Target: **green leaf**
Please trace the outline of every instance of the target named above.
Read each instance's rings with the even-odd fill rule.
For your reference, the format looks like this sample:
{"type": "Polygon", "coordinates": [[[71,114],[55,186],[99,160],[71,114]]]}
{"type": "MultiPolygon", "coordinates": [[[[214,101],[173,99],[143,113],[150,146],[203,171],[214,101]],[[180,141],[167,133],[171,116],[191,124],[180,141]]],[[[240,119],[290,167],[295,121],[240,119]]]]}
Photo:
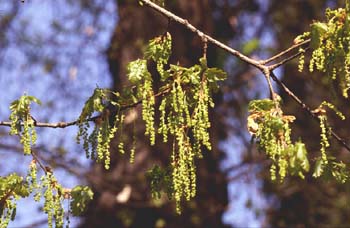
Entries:
{"type": "Polygon", "coordinates": [[[37,98],[33,96],[27,96],[27,99],[32,102],[34,102],[40,105],[43,103],[37,98]]]}
{"type": "Polygon", "coordinates": [[[316,22],[311,25],[311,40],[310,44],[311,48],[315,49],[319,47],[321,44],[321,38],[327,33],[328,29],[328,28],[327,24],[319,22],[316,22]]]}
{"type": "Polygon", "coordinates": [[[134,85],[136,85],[142,82],[143,79],[147,77],[148,79],[152,77],[151,76],[147,68],[147,64],[146,60],[142,59],[137,59],[137,60],[130,62],[127,67],[127,75],[130,82],[134,85]]]}
{"type": "Polygon", "coordinates": [[[79,117],[80,122],[81,122],[92,116],[92,115],[95,111],[100,112],[104,111],[105,105],[103,102],[103,99],[107,98],[107,90],[102,89],[100,88],[96,88],[94,91],[92,96],[86,101],[81,113],[79,117]]]}
{"type": "Polygon", "coordinates": [[[71,194],[72,199],[70,205],[71,211],[73,215],[74,216],[78,216],[82,214],[86,209],[89,203],[93,198],[94,193],[92,191],[88,186],[76,186],[76,187],[72,189],[71,194]]]}
{"type": "Polygon", "coordinates": [[[206,70],[208,68],[207,63],[207,59],[203,57],[202,58],[201,57],[199,61],[201,66],[203,70],[206,70]]]}
{"type": "Polygon", "coordinates": [[[149,43],[144,53],[145,58],[149,60],[151,59],[156,62],[160,62],[164,65],[168,60],[171,54],[171,46],[172,38],[170,34],[171,33],[166,33],[165,35],[159,36],[149,41],[149,43]]]}
{"type": "Polygon", "coordinates": [[[209,82],[213,82],[222,81],[226,79],[227,77],[227,73],[224,71],[220,69],[216,68],[208,68],[205,73],[209,82]]]}
{"type": "Polygon", "coordinates": [[[322,159],[317,159],[315,166],[315,171],[314,169],[313,177],[315,177],[316,178],[321,176],[324,170],[324,166],[323,161],[322,159]]]}
{"type": "Polygon", "coordinates": [[[5,217],[11,220],[14,220],[16,213],[16,200],[21,197],[22,198],[29,196],[29,188],[27,184],[23,182],[23,177],[19,176],[15,173],[13,173],[5,177],[0,177],[0,199],[2,202],[2,204],[0,208],[0,226],[3,225],[2,220],[5,217]],[[3,214],[6,210],[9,214],[5,215],[3,214]]]}
{"type": "Polygon", "coordinates": [[[268,111],[275,107],[275,104],[273,100],[269,99],[262,99],[260,100],[253,100],[249,102],[248,107],[248,111],[251,112],[268,111]]]}
{"type": "Polygon", "coordinates": [[[300,142],[296,142],[295,145],[297,151],[296,155],[301,165],[301,166],[305,171],[309,171],[310,166],[307,157],[307,153],[306,148],[304,143],[300,142]]]}

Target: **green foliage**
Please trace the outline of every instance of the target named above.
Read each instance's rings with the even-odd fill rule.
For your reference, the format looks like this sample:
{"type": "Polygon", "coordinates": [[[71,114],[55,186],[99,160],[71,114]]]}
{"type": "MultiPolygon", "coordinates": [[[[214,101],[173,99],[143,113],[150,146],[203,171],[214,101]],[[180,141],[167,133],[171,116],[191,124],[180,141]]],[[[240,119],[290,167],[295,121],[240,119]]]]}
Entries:
{"type": "Polygon", "coordinates": [[[250,133],[258,139],[258,143],[260,147],[268,156],[272,160],[272,164],[270,168],[271,176],[271,180],[276,180],[278,175],[280,181],[283,181],[287,174],[297,175],[304,179],[304,172],[309,171],[309,162],[307,156],[306,146],[300,141],[293,144],[291,141],[291,132],[290,123],[294,121],[295,117],[293,116],[284,115],[280,108],[280,104],[267,98],[262,100],[254,100],[250,102],[248,107],[249,113],[247,126],[250,133]]]}
{"type": "MultiPolygon", "coordinates": [[[[106,89],[96,88],[91,97],[87,100],[77,121],[78,130],[77,139],[78,144],[82,141],[86,156],[104,164],[107,170],[110,165],[110,143],[118,131],[122,135],[125,116],[121,111],[142,103],[142,118],[145,123],[145,135],[149,136],[150,144],[154,146],[157,132],[165,142],[172,141],[172,149],[169,168],[163,169],[156,165],[146,174],[150,182],[153,197],[160,198],[163,191],[171,198],[175,200],[177,213],[181,213],[181,203],[196,196],[196,158],[201,158],[203,149],[211,151],[209,109],[214,106],[212,95],[219,87],[220,81],[226,80],[226,73],[220,69],[208,67],[206,58],[201,58],[198,64],[190,67],[184,67],[168,63],[171,54],[172,38],[168,32],[149,41],[144,53],[144,57],[131,62],[127,65],[127,75],[131,85],[123,90],[122,95],[106,89]],[[155,94],[153,87],[153,79],[147,65],[150,61],[154,62],[160,77],[160,90],[155,94]],[[159,112],[159,120],[155,119],[156,108],[159,112]],[[90,129],[90,121],[94,121],[94,128],[90,129]],[[159,101],[159,107],[156,106],[156,96],[159,101]],[[110,110],[116,109],[115,113],[110,110]]],[[[283,115],[279,96],[275,101],[270,99],[254,100],[249,103],[248,130],[257,140],[259,147],[272,161],[271,170],[271,179],[283,181],[287,175],[296,175],[302,178],[311,169],[305,144],[300,140],[293,143],[291,139],[291,123],[295,120],[295,116],[283,115]]],[[[89,187],[77,186],[71,190],[62,188],[54,176],[52,170],[39,164],[45,173],[38,182],[37,160],[33,160],[30,164],[26,180],[15,174],[0,178],[0,208],[1,216],[0,227],[6,227],[16,212],[16,199],[34,193],[34,198],[37,202],[44,196],[44,211],[48,216],[48,226],[52,227],[54,221],[56,227],[64,227],[64,210],[62,204],[63,200],[71,198],[69,211],[75,216],[81,215],[93,197],[93,193],[89,187]]],[[[346,9],[326,10],[327,22],[314,22],[311,26],[311,30],[296,38],[296,44],[311,38],[310,46],[313,50],[309,68],[311,72],[315,69],[325,73],[331,79],[338,81],[344,97],[348,96],[347,92],[350,87],[350,3],[346,0],[346,9]]],[[[342,119],[346,118],[330,103],[324,102],[312,113],[320,119],[321,156],[316,159],[313,177],[330,176],[343,183],[349,179],[349,170],[345,164],[328,155],[326,151],[330,145],[330,129],[328,125],[325,107],[332,109],[342,119]]],[[[31,154],[31,146],[36,143],[35,121],[30,114],[30,104],[34,102],[40,104],[39,100],[31,96],[24,95],[10,105],[11,134],[20,135],[25,155],[31,154]]],[[[254,39],[245,44],[242,51],[248,55],[259,46],[259,42],[254,39]]],[[[134,161],[136,144],[135,123],[130,154],[130,163],[134,161]]],[[[300,48],[299,71],[303,70],[305,49],[300,48]]],[[[119,139],[118,148],[121,154],[125,154],[124,141],[119,139]]],[[[164,1],[153,1],[163,6],[164,1]]]]}
{"type": "Polygon", "coordinates": [[[54,176],[50,168],[46,167],[45,173],[40,179],[40,181],[37,180],[37,167],[36,162],[37,161],[33,160],[30,165],[26,180],[27,189],[30,193],[34,193],[34,200],[39,202],[42,196],[44,197],[44,201],[43,212],[47,214],[48,220],[48,226],[53,228],[53,221],[55,221],[55,227],[63,227],[64,223],[64,210],[62,204],[62,200],[63,202],[65,196],[64,191],[62,187],[58,182],[54,176]]]}
{"type": "Polygon", "coordinates": [[[164,66],[168,61],[170,57],[171,53],[171,41],[172,41],[170,33],[166,33],[165,35],[158,37],[155,38],[149,41],[149,43],[145,51],[144,56],[145,59],[150,60],[152,59],[157,65],[157,69],[162,79],[164,80],[166,76],[164,72],[164,66]]]}
{"type": "Polygon", "coordinates": [[[134,163],[135,158],[136,142],[136,125],[134,120],[133,125],[133,134],[132,143],[132,147],[130,151],[130,163],[134,163]]]}
{"type": "Polygon", "coordinates": [[[53,224],[53,219],[55,222],[55,227],[63,227],[64,223],[64,211],[63,207],[62,202],[64,199],[63,189],[61,185],[59,184],[54,176],[52,172],[47,172],[46,175],[42,176],[41,179],[42,184],[41,188],[45,189],[43,194],[44,200],[44,204],[43,211],[47,214],[48,218],[48,226],[51,228],[53,224]]]}
{"type": "MultiPolygon", "coordinates": [[[[78,119],[78,124],[79,130],[77,136],[77,143],[80,143],[82,137],[83,143],[84,141],[83,146],[86,152],[87,158],[91,157],[91,153],[89,149],[89,143],[96,145],[96,143],[89,140],[89,137],[88,130],[90,126],[89,124],[89,120],[95,112],[101,112],[103,111],[105,106],[103,102],[106,97],[107,97],[106,92],[107,91],[99,88],[95,88],[93,95],[86,101],[81,113],[78,119]]],[[[99,118],[98,121],[100,120],[99,118]]]]}
{"type": "MultiPolygon", "coordinates": [[[[181,200],[189,200],[196,195],[196,176],[195,157],[202,157],[202,145],[211,150],[210,136],[208,131],[210,127],[208,108],[214,106],[211,96],[212,92],[218,89],[218,81],[223,81],[226,77],[226,73],[221,70],[214,68],[208,68],[205,58],[200,59],[200,64],[187,68],[171,64],[168,69],[163,69],[167,63],[171,53],[171,35],[168,33],[150,41],[147,47],[144,55],[146,59],[138,59],[128,64],[127,71],[128,77],[133,86],[136,86],[136,94],[137,100],[142,100],[142,117],[146,124],[146,130],[145,134],[150,136],[151,145],[155,144],[154,111],[155,99],[152,87],[152,77],[147,68],[147,60],[155,61],[157,65],[157,70],[161,77],[162,84],[159,92],[162,94],[159,108],[160,114],[159,128],[157,132],[162,135],[164,142],[167,142],[169,135],[173,140],[173,152],[171,156],[171,161],[173,198],[175,199],[177,207],[177,212],[180,212],[181,200]]],[[[160,188],[154,187],[161,182],[154,180],[151,184],[157,193],[160,188]]],[[[160,171],[154,168],[154,176],[162,176],[160,171]]]]}
{"type": "Polygon", "coordinates": [[[143,81],[143,79],[148,80],[151,78],[151,74],[148,72],[147,65],[147,61],[142,59],[138,59],[129,63],[127,67],[127,73],[129,81],[134,85],[138,85],[142,83],[143,81]]]}
{"type": "Polygon", "coordinates": [[[326,120],[327,122],[326,116],[323,115],[319,117],[320,121],[320,123],[321,135],[320,133],[321,139],[320,143],[321,145],[321,154],[322,162],[323,164],[327,164],[328,162],[326,151],[326,147],[327,149],[330,145],[328,138],[328,130],[326,126],[326,120]]]}
{"type": "MultiPolygon", "coordinates": [[[[316,164],[315,169],[313,175],[315,177],[320,177],[322,174],[325,166],[327,166],[329,162],[327,161],[329,160],[326,151],[327,148],[331,146],[329,141],[331,128],[328,126],[327,121],[327,117],[325,107],[327,107],[335,112],[337,116],[343,120],[345,119],[345,116],[332,104],[328,102],[324,101],[323,101],[319,107],[312,112],[317,115],[319,119],[320,123],[320,127],[321,131],[320,135],[321,139],[320,143],[321,147],[320,151],[321,153],[321,158],[318,158],[316,164]]],[[[334,162],[333,161],[332,164],[328,167],[337,169],[341,166],[339,165],[334,166],[334,162]]],[[[339,180],[339,175],[335,175],[339,180]]]]}
{"type": "MultiPolygon", "coordinates": [[[[32,193],[34,190],[39,188],[39,186],[37,178],[37,164],[36,160],[33,159],[30,164],[27,176],[26,177],[26,181],[28,184],[29,188],[29,192],[32,193]]],[[[36,201],[38,201],[38,199],[36,199],[36,197],[40,197],[40,195],[38,195],[35,197],[36,201]]]]}
{"type": "Polygon", "coordinates": [[[165,79],[170,76],[164,71],[164,66],[168,61],[171,54],[171,36],[168,32],[166,34],[155,38],[149,41],[144,54],[144,59],[140,59],[130,62],[127,67],[127,73],[129,81],[135,86],[137,87],[137,93],[136,97],[142,101],[142,118],[146,124],[146,129],[145,134],[150,136],[151,145],[155,145],[155,139],[154,116],[155,112],[154,108],[155,102],[154,94],[152,86],[152,77],[150,73],[147,68],[147,60],[152,60],[156,62],[157,68],[162,80],[166,80],[165,79]]]}
{"type": "Polygon", "coordinates": [[[291,173],[293,175],[297,175],[302,178],[304,178],[303,170],[304,171],[309,171],[310,167],[310,165],[307,156],[307,151],[304,143],[297,141],[290,149],[292,150],[288,153],[291,154],[293,154],[292,155],[289,160],[289,164],[291,173]]]}
{"type": "Polygon", "coordinates": [[[154,107],[155,101],[154,94],[152,86],[152,78],[147,68],[147,61],[139,59],[129,63],[127,67],[127,74],[129,79],[131,83],[137,87],[137,93],[136,97],[142,101],[142,117],[146,124],[146,128],[145,135],[149,135],[150,139],[151,145],[155,145],[155,140],[154,117],[154,107]]]}
{"type": "Polygon", "coordinates": [[[159,110],[161,114],[158,131],[163,137],[163,141],[167,143],[169,135],[173,138],[173,152],[171,156],[172,175],[174,194],[174,198],[177,203],[177,212],[180,212],[180,203],[183,199],[189,200],[196,195],[196,176],[195,157],[202,157],[202,146],[205,146],[209,151],[211,148],[209,133],[210,124],[209,119],[208,108],[214,106],[211,96],[212,91],[218,87],[217,82],[223,80],[226,75],[222,70],[207,67],[205,59],[201,59],[201,65],[195,65],[189,68],[181,67],[177,65],[170,65],[170,69],[167,72],[169,79],[164,87],[169,88],[170,92],[163,96],[159,110]]]}
{"type": "Polygon", "coordinates": [[[163,192],[167,193],[168,198],[172,198],[174,192],[173,185],[172,174],[170,169],[162,169],[160,166],[156,165],[153,168],[146,173],[146,177],[149,179],[151,188],[152,197],[160,199],[161,197],[161,192],[163,192]]]}
{"type": "MultiPolygon", "coordinates": [[[[334,10],[326,9],[326,22],[314,22],[311,26],[311,30],[296,38],[296,42],[300,42],[310,38],[310,46],[313,50],[311,59],[309,65],[310,72],[314,71],[315,68],[321,72],[325,72],[329,79],[337,80],[343,96],[347,98],[350,85],[350,24],[349,26],[350,20],[349,3],[347,0],[346,5],[346,9],[341,8],[334,10]]],[[[303,68],[304,60],[304,55],[300,58],[299,67],[300,72],[303,68]]]]}
{"type": "Polygon", "coordinates": [[[332,175],[337,181],[341,183],[345,183],[349,178],[350,172],[349,173],[349,168],[342,162],[338,162],[332,161],[331,163],[331,167],[330,171],[332,175]]]}
{"type": "Polygon", "coordinates": [[[119,115],[119,111],[114,117],[114,124],[110,123],[112,117],[110,111],[107,107],[108,104],[115,105],[119,109],[119,104],[111,100],[110,97],[111,94],[117,96],[118,94],[105,89],[96,88],[93,94],[86,102],[83,108],[77,124],[79,128],[77,136],[77,141],[79,144],[82,139],[83,141],[83,146],[86,153],[87,158],[95,159],[99,162],[103,162],[106,169],[109,169],[110,161],[110,142],[113,137],[118,129],[117,126],[120,120],[119,115]],[[88,133],[90,125],[89,122],[94,117],[92,117],[95,112],[99,112],[101,114],[94,118],[95,125],[93,130],[92,130],[91,134],[88,133]]]}
{"type": "Polygon", "coordinates": [[[24,147],[24,154],[28,156],[31,152],[31,145],[35,145],[37,136],[35,129],[35,121],[30,114],[30,104],[33,102],[39,104],[41,104],[40,100],[32,96],[24,95],[19,98],[19,99],[12,102],[10,106],[11,113],[10,117],[11,123],[11,127],[10,134],[13,135],[15,134],[20,136],[20,141],[24,147]]]}
{"type": "Polygon", "coordinates": [[[14,173],[4,177],[0,177],[0,216],[1,214],[0,221],[0,227],[2,228],[7,227],[8,223],[15,218],[16,214],[16,201],[20,198],[27,197],[29,194],[28,186],[23,182],[23,178],[14,173]]]}
{"type": "Polygon", "coordinates": [[[82,214],[86,209],[89,203],[93,198],[93,194],[94,195],[92,191],[89,187],[85,186],[77,186],[71,190],[71,197],[72,199],[70,203],[71,212],[73,216],[78,216],[82,214]]]}
{"type": "MultiPolygon", "coordinates": [[[[280,108],[280,104],[268,99],[254,100],[250,102],[248,108],[250,113],[247,125],[249,132],[258,139],[259,146],[269,157],[273,162],[270,169],[271,173],[271,179],[275,180],[278,174],[281,181],[285,178],[288,173],[292,175],[297,175],[303,178],[305,173],[309,171],[310,166],[306,149],[305,144],[299,141],[293,144],[290,138],[291,130],[289,124],[294,121],[295,117],[284,115],[280,108]]],[[[320,119],[321,137],[321,150],[320,148],[321,156],[316,159],[313,175],[313,177],[320,177],[326,170],[328,174],[340,182],[345,182],[349,176],[349,171],[344,163],[334,161],[334,158],[327,155],[326,150],[330,145],[329,140],[330,128],[327,124],[327,119],[325,107],[327,107],[334,111],[342,120],[346,117],[332,104],[328,102],[322,102],[320,106],[312,112],[320,119]]]]}
{"type": "MultiPolygon", "coordinates": [[[[34,193],[34,197],[35,201],[39,202],[42,196],[44,198],[44,202],[43,211],[47,214],[48,218],[48,226],[51,227],[53,226],[53,222],[55,222],[55,227],[63,227],[64,223],[64,214],[63,201],[66,199],[71,199],[70,204],[70,212],[73,216],[77,216],[81,214],[86,208],[88,204],[93,197],[93,193],[89,187],[85,186],[77,186],[71,190],[69,189],[65,189],[60,185],[55,177],[52,172],[51,168],[45,166],[45,174],[41,177],[39,182],[37,176],[37,163],[34,159],[30,164],[28,172],[25,183],[21,182],[20,186],[26,191],[24,196],[22,193],[21,197],[29,196],[29,193],[34,193]]],[[[69,217],[67,226],[68,228],[69,222],[69,217]]]]}
{"type": "Polygon", "coordinates": [[[329,157],[327,161],[328,161],[326,165],[322,159],[323,158],[318,158],[315,165],[315,169],[313,175],[315,177],[319,177],[323,175],[324,176],[328,178],[333,178],[337,181],[341,183],[345,183],[349,180],[350,172],[350,171],[346,164],[341,161],[337,162],[334,157],[329,157]]]}

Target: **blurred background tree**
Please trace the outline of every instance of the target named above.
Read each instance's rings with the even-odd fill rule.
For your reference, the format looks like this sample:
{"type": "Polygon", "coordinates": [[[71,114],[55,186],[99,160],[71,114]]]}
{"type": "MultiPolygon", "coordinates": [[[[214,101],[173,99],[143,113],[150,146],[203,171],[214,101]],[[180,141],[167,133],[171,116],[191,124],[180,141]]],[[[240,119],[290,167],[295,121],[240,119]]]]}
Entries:
{"type": "MultiPolygon", "coordinates": [[[[204,151],[204,158],[198,162],[197,198],[186,205],[181,216],[174,214],[174,205],[164,198],[155,202],[151,197],[149,186],[145,173],[156,164],[164,167],[168,163],[170,147],[164,144],[150,147],[140,120],[133,120],[131,112],[126,116],[130,119],[123,136],[127,146],[131,144],[132,121],[136,121],[137,142],[135,163],[130,165],[128,155],[119,156],[116,143],[112,143],[112,163],[110,170],[105,171],[101,165],[87,162],[82,147],[72,144],[76,130],[39,129],[39,144],[35,149],[40,158],[58,171],[58,179],[68,187],[81,182],[90,183],[95,193],[95,199],[80,222],[80,227],[176,227],[180,225],[186,227],[263,226],[282,227],[287,226],[312,227],[321,225],[336,226],[347,224],[349,195],[348,183],[339,184],[332,180],[314,179],[310,176],[303,180],[288,177],[283,184],[270,182],[269,161],[255,147],[246,129],[247,105],[250,100],[268,96],[267,86],[259,72],[219,49],[208,45],[208,65],[225,68],[229,75],[215,98],[216,108],[211,112],[213,152],[204,151]]],[[[45,2],[29,0],[23,4],[19,1],[0,1],[0,120],[6,120],[9,115],[8,107],[11,101],[18,98],[25,91],[39,98],[44,102],[43,106],[34,109],[33,114],[38,120],[50,122],[57,121],[67,121],[77,118],[83,104],[96,85],[120,90],[126,83],[126,63],[139,57],[148,40],[167,31],[173,35],[173,54],[170,62],[188,66],[196,64],[203,51],[201,40],[174,22],[170,21],[148,8],[139,6],[137,1],[117,0],[66,0],[45,2]]],[[[313,19],[323,20],[325,7],[342,7],[345,1],[309,0],[248,0],[192,1],[166,1],[166,8],[186,19],[198,28],[248,55],[265,58],[290,46],[296,36],[307,30],[313,19]]],[[[292,61],[278,71],[278,76],[311,107],[315,108],[324,100],[336,99],[335,105],[349,117],[348,101],[337,96],[336,91],[329,90],[319,74],[297,71],[297,61],[292,61]]],[[[319,151],[319,127],[286,94],[282,93],[284,113],[296,115],[297,120],[293,125],[295,139],[302,138],[308,146],[308,150],[313,154],[319,151]]],[[[0,128],[0,139],[1,173],[6,174],[15,170],[24,173],[27,167],[13,166],[8,164],[29,164],[28,159],[21,156],[21,148],[15,138],[7,136],[8,129],[0,128]]],[[[334,118],[332,125],[342,137],[348,138],[347,124],[334,118]]],[[[348,160],[350,155],[334,141],[331,149],[335,156],[348,160]]],[[[23,225],[32,219],[22,216],[23,225]]],[[[37,220],[32,226],[38,226],[42,220],[37,220]]]]}

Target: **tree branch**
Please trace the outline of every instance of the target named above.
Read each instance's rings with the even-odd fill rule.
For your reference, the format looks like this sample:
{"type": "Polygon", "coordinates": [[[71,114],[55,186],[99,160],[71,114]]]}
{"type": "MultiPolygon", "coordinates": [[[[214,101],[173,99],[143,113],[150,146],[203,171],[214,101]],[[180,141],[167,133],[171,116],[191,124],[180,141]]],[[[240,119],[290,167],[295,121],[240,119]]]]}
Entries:
{"type": "MultiPolygon", "coordinates": [[[[271,93],[271,85],[269,79],[271,76],[275,82],[280,85],[285,92],[293,99],[308,113],[314,118],[319,119],[311,110],[308,106],[304,103],[292,92],[276,77],[272,71],[280,66],[302,54],[299,52],[283,60],[278,63],[268,66],[266,64],[276,60],[281,57],[294,50],[302,46],[310,43],[310,39],[304,41],[294,45],[268,59],[258,61],[244,55],[238,51],[226,45],[206,34],[201,31],[184,19],[157,5],[149,0],[140,0],[141,2],[160,13],[166,17],[179,23],[198,35],[200,38],[205,39],[209,42],[237,57],[243,61],[261,70],[266,77],[271,93]]],[[[331,133],[334,138],[350,152],[350,148],[343,139],[339,136],[331,129],[331,133]]],[[[272,93],[272,99],[274,96],[272,93]]]]}
{"type": "MultiPolygon", "coordinates": [[[[233,55],[237,57],[243,61],[261,70],[268,79],[270,77],[266,73],[278,67],[288,61],[289,59],[282,61],[278,64],[270,66],[263,65],[274,60],[303,45],[308,43],[309,40],[303,42],[295,45],[268,59],[259,61],[253,59],[226,45],[206,34],[201,31],[184,19],[157,5],[149,0],[140,0],[141,2],[160,13],[169,19],[177,22],[183,25],[191,31],[197,34],[201,39],[211,43],[233,55]]],[[[63,122],[51,123],[39,122],[35,121],[34,124],[35,127],[60,128],[64,128],[76,125],[80,120],[75,120],[70,122],[63,122]]],[[[130,108],[135,107],[143,101],[139,100],[139,101],[131,104],[122,106],[120,110],[122,111],[130,108]]],[[[0,126],[11,126],[11,122],[7,121],[0,121],[0,126]]],[[[102,116],[98,115],[91,118],[87,119],[87,121],[93,122],[102,116]]],[[[163,95],[169,91],[168,90],[157,93],[155,97],[163,95]]],[[[270,88],[271,88],[269,81],[267,80],[270,88]]],[[[297,56],[292,56],[291,59],[295,57],[297,56]]]]}
{"type": "MultiPolygon", "coordinates": [[[[286,85],[284,84],[274,75],[273,70],[279,67],[289,61],[297,57],[302,53],[299,52],[286,58],[275,64],[267,66],[267,64],[280,58],[294,50],[310,43],[310,39],[304,41],[300,43],[296,44],[277,54],[265,60],[255,60],[228,46],[201,31],[184,19],[161,7],[154,3],[149,0],[141,0],[139,1],[163,15],[169,19],[181,24],[194,33],[196,33],[201,39],[211,43],[216,46],[224,50],[250,65],[261,70],[261,72],[265,75],[271,92],[273,92],[272,87],[270,81],[270,77],[294,100],[308,113],[314,118],[318,120],[318,118],[306,104],[301,101],[294,93],[290,91],[286,85]]],[[[35,122],[33,126],[37,127],[64,128],[75,125],[80,121],[75,119],[75,121],[67,122],[49,123],[35,122]]],[[[343,139],[339,136],[333,131],[331,131],[332,136],[342,145],[350,152],[350,148],[343,139]]],[[[142,102],[142,100],[137,101],[137,102],[127,105],[122,106],[120,110],[125,110],[136,106],[142,102]]],[[[11,122],[0,121],[0,126],[11,126],[11,122]]],[[[166,90],[154,95],[155,97],[160,96],[166,94],[170,90],[166,90]]],[[[94,121],[101,116],[94,116],[86,121],[94,121]]],[[[274,99],[274,94],[272,94],[272,99],[274,99]]]]}
{"type": "Polygon", "coordinates": [[[306,40],[300,43],[294,45],[279,53],[274,56],[269,58],[269,59],[259,61],[260,64],[266,65],[266,64],[276,60],[279,58],[280,58],[290,52],[298,48],[300,48],[300,47],[310,43],[310,39],[309,39],[307,40],[306,40]]]}
{"type": "Polygon", "coordinates": [[[140,0],[140,1],[149,7],[160,13],[166,17],[180,24],[181,24],[194,33],[195,33],[203,40],[207,39],[206,40],[211,43],[237,57],[243,61],[257,68],[262,69],[263,65],[258,61],[247,56],[246,56],[240,52],[224,44],[210,36],[201,31],[191,24],[185,19],[182,18],[163,8],[154,3],[149,0],[140,0]]]}
{"type": "MultiPolygon", "coordinates": [[[[79,119],[74,121],[68,122],[64,122],[50,123],[40,122],[34,121],[34,125],[35,127],[58,128],[64,128],[76,125],[79,121],[79,119]]],[[[135,107],[143,102],[140,100],[136,102],[135,103],[122,105],[120,108],[120,111],[122,111],[135,107]]],[[[158,97],[168,93],[171,90],[169,89],[165,89],[164,91],[158,92],[158,93],[154,95],[154,97],[158,97]]],[[[11,122],[9,121],[0,121],[0,126],[4,126],[11,127],[11,122]]],[[[97,119],[101,117],[101,115],[97,115],[86,120],[85,121],[93,122],[97,119]]]]}
{"type": "MultiPolygon", "coordinates": [[[[317,115],[314,112],[313,113],[311,108],[307,106],[304,102],[302,102],[300,98],[295,95],[286,85],[277,78],[275,74],[271,71],[271,76],[274,81],[285,91],[288,95],[289,96],[301,106],[304,111],[305,111],[312,117],[316,120],[319,121],[319,119],[317,115]]],[[[343,139],[331,129],[330,131],[332,136],[344,147],[350,152],[350,148],[347,144],[344,139],[343,139]]]]}
{"type": "MultiPolygon", "coordinates": [[[[302,54],[303,54],[303,52],[299,52],[286,58],[275,64],[267,66],[269,67],[267,68],[271,71],[272,71],[277,68],[281,66],[295,58],[296,58],[302,54]]],[[[304,49],[306,50],[310,49],[308,48],[304,49]]]]}

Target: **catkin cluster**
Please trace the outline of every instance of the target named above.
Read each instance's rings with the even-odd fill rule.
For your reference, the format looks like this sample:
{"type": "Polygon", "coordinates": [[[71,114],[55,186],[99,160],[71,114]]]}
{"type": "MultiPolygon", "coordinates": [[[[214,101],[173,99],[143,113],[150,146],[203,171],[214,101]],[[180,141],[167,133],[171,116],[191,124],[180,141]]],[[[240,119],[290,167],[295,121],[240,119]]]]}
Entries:
{"type": "MultiPolygon", "coordinates": [[[[86,102],[83,108],[77,124],[79,129],[76,139],[78,144],[83,140],[83,147],[86,153],[87,158],[96,159],[97,162],[103,163],[106,169],[109,169],[110,163],[110,142],[114,137],[118,129],[118,125],[121,119],[118,112],[113,116],[111,116],[111,112],[107,107],[108,104],[115,105],[118,109],[119,105],[110,100],[109,94],[113,94],[111,91],[104,89],[96,88],[93,94],[86,102]],[[91,121],[94,113],[100,113],[100,115],[94,118],[95,125],[93,129],[89,135],[89,130],[90,126],[89,121],[91,121]],[[110,122],[113,121],[113,124],[110,122]]],[[[115,95],[117,93],[113,93],[115,95]]]]}
{"type": "Polygon", "coordinates": [[[291,141],[291,132],[290,123],[294,121],[295,117],[293,116],[284,115],[278,104],[276,102],[269,99],[264,99],[262,100],[254,100],[249,103],[249,111],[250,113],[247,124],[249,132],[258,139],[258,143],[261,149],[266,152],[267,156],[272,160],[272,164],[270,168],[271,175],[271,179],[276,180],[278,176],[281,182],[283,181],[287,174],[298,175],[302,178],[304,178],[304,172],[309,171],[309,162],[307,156],[307,152],[304,144],[300,141],[293,144],[291,141]]]}
{"type": "Polygon", "coordinates": [[[51,228],[53,225],[53,221],[55,221],[55,227],[63,227],[64,223],[64,211],[62,203],[63,199],[64,201],[64,196],[62,187],[58,184],[58,183],[52,172],[48,172],[41,178],[42,186],[41,186],[44,190],[44,195],[43,193],[44,200],[44,204],[43,211],[47,214],[48,218],[48,226],[51,228]]]}
{"type": "Polygon", "coordinates": [[[75,216],[79,215],[86,209],[88,202],[92,200],[93,193],[89,187],[83,186],[77,186],[71,190],[69,189],[65,189],[59,184],[52,171],[51,168],[47,167],[45,168],[46,170],[39,181],[37,177],[38,169],[36,160],[32,160],[31,164],[30,162],[28,173],[25,182],[21,182],[20,185],[26,191],[24,195],[22,192],[21,198],[27,196],[31,193],[34,193],[34,200],[39,202],[43,196],[44,200],[43,210],[47,214],[48,220],[48,227],[53,227],[53,223],[55,223],[55,227],[64,227],[64,212],[63,203],[66,199],[70,200],[70,205],[68,209],[68,214],[67,218],[66,227],[69,227],[69,213],[75,216]]]}
{"type": "Polygon", "coordinates": [[[320,177],[323,173],[325,169],[328,169],[337,180],[341,182],[346,178],[347,180],[347,175],[344,171],[347,169],[345,164],[334,161],[334,157],[329,157],[327,154],[327,148],[330,147],[330,142],[329,138],[330,138],[331,127],[328,125],[326,109],[325,108],[327,107],[335,112],[335,113],[340,119],[344,120],[345,116],[332,104],[324,101],[318,108],[313,111],[314,114],[318,116],[320,124],[321,133],[320,134],[320,147],[321,157],[317,158],[315,170],[313,174],[314,177],[320,177]]]}
{"type": "Polygon", "coordinates": [[[23,181],[23,178],[14,173],[4,177],[0,177],[0,197],[1,201],[0,214],[0,228],[6,228],[11,220],[15,220],[14,219],[16,215],[16,210],[17,206],[16,201],[22,197],[28,197],[29,193],[27,186],[23,181]]]}
{"type": "MultiPolygon", "coordinates": [[[[350,21],[349,2],[348,0],[346,9],[341,8],[334,10],[326,9],[326,22],[316,22],[311,25],[311,30],[296,38],[297,43],[311,38],[310,45],[312,50],[312,54],[309,65],[309,71],[312,72],[316,69],[326,75],[330,80],[337,80],[343,96],[347,98],[348,96],[348,91],[350,87],[350,21]]],[[[299,71],[302,71],[305,59],[304,55],[305,51],[304,49],[299,49],[303,54],[301,55],[299,63],[299,71]]]]}
{"type": "Polygon", "coordinates": [[[20,135],[20,141],[24,148],[24,154],[27,155],[31,154],[31,146],[36,144],[37,136],[35,129],[35,123],[30,113],[30,104],[33,102],[39,104],[41,104],[40,100],[32,96],[24,95],[19,99],[12,102],[10,106],[11,114],[10,113],[11,126],[10,135],[20,135]]]}
{"type": "MultiPolygon", "coordinates": [[[[181,202],[184,200],[189,200],[196,195],[196,173],[195,158],[201,157],[203,146],[210,150],[211,146],[209,134],[210,123],[209,118],[209,108],[214,106],[211,96],[213,90],[218,88],[218,81],[223,81],[226,77],[226,73],[216,68],[208,68],[205,57],[200,60],[200,64],[187,68],[170,64],[166,70],[167,63],[171,53],[171,35],[168,33],[150,41],[147,47],[144,55],[145,59],[139,59],[129,63],[127,68],[129,80],[137,89],[136,97],[142,100],[142,117],[146,124],[146,129],[145,134],[149,136],[152,146],[155,142],[155,133],[161,134],[164,142],[168,142],[170,137],[173,143],[170,168],[172,172],[171,176],[172,186],[172,195],[176,202],[176,209],[179,213],[181,209],[181,202]],[[158,72],[161,77],[162,84],[160,91],[162,94],[159,108],[158,109],[160,113],[158,129],[155,131],[154,124],[155,102],[154,93],[152,87],[152,77],[147,68],[147,60],[151,60],[156,63],[158,72]]],[[[151,181],[154,188],[159,181],[151,181]]],[[[154,174],[154,178],[159,178],[159,175],[154,174]]]]}

